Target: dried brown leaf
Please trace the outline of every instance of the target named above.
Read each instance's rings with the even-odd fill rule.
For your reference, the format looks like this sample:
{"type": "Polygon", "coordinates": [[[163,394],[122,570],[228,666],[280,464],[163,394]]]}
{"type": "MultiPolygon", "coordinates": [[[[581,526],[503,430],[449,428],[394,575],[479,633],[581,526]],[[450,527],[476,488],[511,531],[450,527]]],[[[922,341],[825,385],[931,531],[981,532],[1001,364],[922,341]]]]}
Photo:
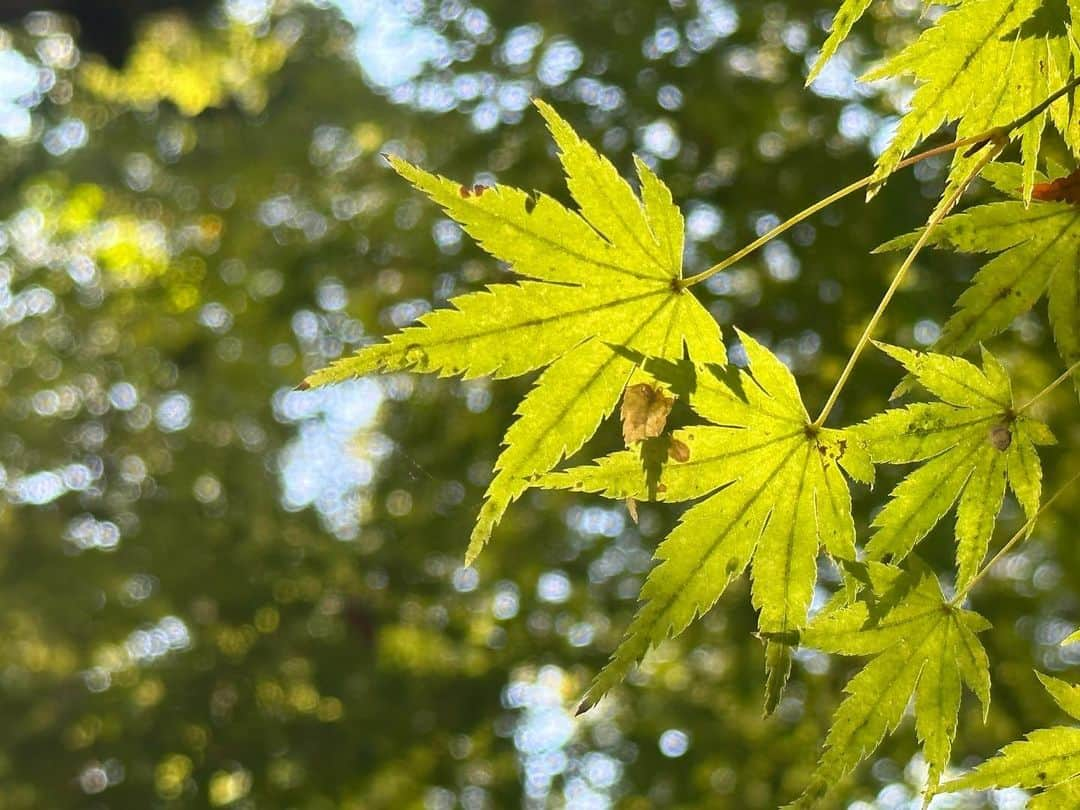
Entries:
{"type": "Polygon", "coordinates": [[[629,386],[625,391],[620,412],[624,442],[628,446],[648,438],[655,438],[662,434],[674,403],[674,398],[668,396],[659,388],[646,383],[629,386]]]}

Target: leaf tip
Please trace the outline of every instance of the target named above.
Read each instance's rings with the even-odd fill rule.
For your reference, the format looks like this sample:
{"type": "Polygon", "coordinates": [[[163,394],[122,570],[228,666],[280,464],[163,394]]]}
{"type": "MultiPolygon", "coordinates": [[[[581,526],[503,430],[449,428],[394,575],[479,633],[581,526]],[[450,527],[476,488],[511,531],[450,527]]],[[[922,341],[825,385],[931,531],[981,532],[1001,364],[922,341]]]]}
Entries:
{"type": "MultiPolygon", "coordinates": [[[[1059,642],[1059,646],[1069,646],[1073,644],[1080,643],[1080,630],[1078,630],[1068,635],[1059,642]]],[[[1040,672],[1040,679],[1042,677],[1040,672]]]]}
{"type": "Polygon", "coordinates": [[[766,681],[762,717],[766,718],[772,715],[780,703],[787,683],[790,676],[792,661],[792,649],[789,645],[788,633],[768,634],[784,640],[778,642],[770,639],[766,641],[766,681]]]}
{"type": "Polygon", "coordinates": [[[732,327],[738,339],[745,349],[748,347],[752,349],[758,348],[762,345],[757,341],[748,333],[737,327],[732,327]]]}
{"type": "Polygon", "coordinates": [[[918,359],[919,353],[915,351],[899,346],[894,345],[883,341],[873,340],[873,343],[876,348],[895,360],[906,368],[909,372],[914,373],[911,364],[918,359]]]}
{"type": "Polygon", "coordinates": [[[534,107],[538,110],[541,115],[550,126],[559,123],[565,123],[562,118],[555,110],[553,106],[543,99],[535,96],[531,101],[534,107]]]}
{"type": "Polygon", "coordinates": [[[818,77],[830,58],[820,51],[804,82],[804,87],[809,88],[818,77]]]}
{"type": "Polygon", "coordinates": [[[595,701],[587,695],[580,702],[575,711],[575,717],[579,717],[591,710],[595,705],[595,701]]]}
{"type": "Polygon", "coordinates": [[[467,568],[473,565],[489,539],[491,534],[491,528],[490,524],[485,525],[482,514],[477,525],[474,529],[463,559],[463,566],[467,568]]]}
{"type": "Polygon", "coordinates": [[[382,157],[387,163],[397,174],[411,183],[415,183],[420,171],[416,166],[401,156],[388,153],[382,153],[382,157]]]}

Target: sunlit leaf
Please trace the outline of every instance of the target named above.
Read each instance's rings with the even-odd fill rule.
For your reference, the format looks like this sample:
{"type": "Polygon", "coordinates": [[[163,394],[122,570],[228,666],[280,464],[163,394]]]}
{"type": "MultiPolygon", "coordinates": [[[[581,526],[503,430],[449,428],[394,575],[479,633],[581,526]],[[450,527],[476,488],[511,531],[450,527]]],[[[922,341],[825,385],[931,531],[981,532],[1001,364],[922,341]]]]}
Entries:
{"type": "MultiPolygon", "coordinates": [[[[1061,810],[1068,807],[1075,807],[1080,799],[1080,728],[1058,726],[1029,732],[1024,740],[1008,744],[994,757],[985,761],[968,774],[945,784],[941,791],[950,792],[971,789],[985,790],[1016,787],[1044,790],[1027,805],[1040,810],[1061,810]]],[[[1038,677],[1059,706],[1075,720],[1080,720],[1080,687],[1040,673],[1038,677]]]]}
{"type": "Polygon", "coordinates": [[[842,42],[846,39],[854,25],[859,20],[869,7],[873,0],[844,0],[832,20],[830,32],[806,80],[807,85],[812,83],[835,54],[842,42]]]}
{"type": "MultiPolygon", "coordinates": [[[[978,206],[946,218],[931,234],[929,244],[963,253],[998,253],[976,272],[971,284],[957,300],[956,311],[945,325],[936,349],[947,352],[962,352],[1009,327],[1016,318],[1032,308],[1045,295],[1055,341],[1066,368],[1080,360],[1080,206],[1068,201],[1038,201],[1027,205],[1018,199],[978,206]]],[[[1017,167],[999,167],[997,187],[1017,197],[1021,196],[1017,167]]],[[[916,239],[912,234],[886,243],[879,250],[907,247],[916,239]]],[[[1080,392],[1080,372],[1073,377],[1080,392]]]]}
{"type": "MultiPolygon", "coordinates": [[[[1012,123],[1044,101],[1071,78],[1071,57],[1068,37],[1069,9],[1065,3],[1040,0],[966,0],[953,6],[914,42],[862,78],[868,81],[909,76],[918,84],[892,142],[878,159],[877,178],[883,180],[918,143],[947,123],[957,121],[957,137],[973,136],[1012,123]]],[[[1064,98],[1017,130],[1024,165],[1023,188],[1030,195],[1042,134],[1049,116],[1067,133],[1073,130],[1069,100],[1064,98]]],[[[959,152],[953,164],[954,177],[964,173],[971,158],[959,152]]]]}
{"type": "Polygon", "coordinates": [[[1015,411],[1008,374],[988,351],[983,350],[983,370],[961,358],[878,344],[881,349],[904,365],[914,378],[941,401],[915,404],[881,413],[857,428],[875,462],[897,464],[922,462],[895,487],[886,506],[872,520],[876,531],[866,545],[870,559],[903,559],[956,503],[958,588],[967,583],[983,561],[1008,482],[1029,519],[1034,517],[1040,506],[1042,472],[1036,445],[1054,442],[1047,426],[1015,411]]]}
{"type": "Polygon", "coordinates": [[[614,408],[634,368],[630,353],[678,359],[688,350],[691,357],[720,363],[726,358],[717,325],[697,300],[682,287],[683,218],[666,187],[642,161],[636,162],[642,192],[640,200],[609,162],[579,137],[547,104],[536,102],[556,141],[578,213],[543,194],[532,200],[521,190],[500,185],[489,188],[466,186],[423,171],[398,158],[389,158],[395,169],[444,208],[487,252],[511,264],[515,273],[533,280],[488,286],[487,290],[452,299],[452,306],[423,316],[420,323],[308,377],[308,386],[323,385],[374,372],[408,370],[446,375],[511,377],[547,367],[516,412],[519,418],[510,428],[467,552],[469,562],[479,553],[510,503],[527,490],[529,477],[544,473],[582,446],[614,408]]]}
{"type": "MultiPolygon", "coordinates": [[[[685,461],[673,460],[662,445],[658,454],[649,445],[608,455],[595,464],[545,476],[542,485],[598,493],[617,499],[681,501],[710,496],[691,508],[655,553],[657,564],[642,587],[640,608],[610,663],[597,677],[581,705],[586,709],[605,695],[653,645],[678,634],[715,603],[730,582],[752,563],[752,598],[763,634],[782,639],[804,626],[813,591],[820,547],[836,558],[853,558],[855,537],[848,484],[840,469],[869,482],[874,469],[851,431],[814,428],[804,407],[793,375],[774,355],[748,335],[739,332],[749,360],[749,370],[724,379],[711,367],[700,366],[688,400],[692,408],[714,424],[673,431],[672,440],[686,445],[685,461]]],[[[790,666],[790,651],[780,639],[767,643],[770,682],[766,708],[774,706],[790,666]]]]}
{"type": "Polygon", "coordinates": [[[986,713],[989,702],[990,677],[987,655],[975,634],[990,626],[980,615],[948,604],[934,575],[926,569],[907,574],[875,562],[870,568],[876,597],[885,597],[890,590],[901,592],[894,605],[885,615],[875,620],[863,598],[821,613],[800,635],[805,646],[840,655],[876,656],[844,687],[847,696],[835,712],[822,758],[802,797],[791,805],[792,809],[816,807],[828,794],[829,790],[897,728],[913,695],[916,731],[929,767],[926,797],[934,795],[950,756],[964,684],[976,694],[986,713]]]}

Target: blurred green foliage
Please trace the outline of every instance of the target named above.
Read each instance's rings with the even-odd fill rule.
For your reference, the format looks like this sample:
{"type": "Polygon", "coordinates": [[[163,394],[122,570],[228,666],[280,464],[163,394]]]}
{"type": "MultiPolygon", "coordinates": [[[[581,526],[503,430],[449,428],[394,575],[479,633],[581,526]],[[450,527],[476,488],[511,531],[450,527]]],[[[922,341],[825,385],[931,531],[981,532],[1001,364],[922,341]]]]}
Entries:
{"type": "MultiPolygon", "coordinates": [[[[0,808],[290,807],[295,808],[771,808],[803,788],[852,663],[801,651],[788,695],[774,718],[761,720],[762,655],[743,581],[681,639],[665,644],[608,703],[579,721],[571,709],[624,630],[653,546],[674,523],[678,509],[643,504],[638,527],[612,504],[573,495],[533,492],[514,508],[476,570],[459,567],[499,438],[528,382],[464,382],[398,375],[311,393],[291,390],[306,373],[463,292],[507,274],[391,173],[378,154],[389,151],[466,182],[499,181],[560,195],[558,169],[529,96],[546,97],[627,173],[635,150],[656,167],[689,216],[688,272],[699,271],[787,215],[868,171],[903,98],[902,87],[858,86],[852,76],[917,31],[920,3],[881,3],[810,90],[801,85],[834,3],[714,0],[538,2],[229,2],[202,18],[148,18],[120,73],[80,51],[69,20],[39,12],[0,35],[0,196],[0,715],[0,808]]],[[[922,220],[941,187],[944,162],[929,162],[894,180],[870,206],[851,198],[709,283],[705,300],[718,321],[750,331],[793,366],[810,408],[823,400],[898,260],[868,250],[922,220]]],[[[1067,498],[974,595],[975,608],[995,623],[985,642],[995,683],[989,721],[965,698],[954,762],[987,754],[1026,731],[1061,719],[1031,668],[1073,675],[1080,656],[1056,644],[1080,619],[1076,500],[1067,498]]],[[[959,256],[926,255],[887,315],[881,337],[905,346],[932,343],[975,264],[959,256]]],[[[909,720],[840,793],[850,807],[907,807],[923,774],[909,720]]],[[[1041,308],[994,341],[1022,397],[1060,372],[1041,308]]],[[[886,359],[868,355],[835,412],[840,422],[879,412],[898,375],[886,359]]],[[[1063,445],[1045,456],[1052,489],[1078,432],[1071,392],[1060,389],[1040,407],[1063,445]]],[[[856,491],[857,525],[863,530],[893,481],[856,491]]],[[[953,557],[950,531],[937,529],[923,549],[944,572],[953,557]]],[[[938,799],[939,806],[1018,806],[1018,795],[999,796],[938,799]]],[[[618,445],[618,426],[607,425],[587,450],[601,453],[618,445]]],[[[1000,536],[1019,526],[1019,508],[1009,503],[1000,536]]]]}

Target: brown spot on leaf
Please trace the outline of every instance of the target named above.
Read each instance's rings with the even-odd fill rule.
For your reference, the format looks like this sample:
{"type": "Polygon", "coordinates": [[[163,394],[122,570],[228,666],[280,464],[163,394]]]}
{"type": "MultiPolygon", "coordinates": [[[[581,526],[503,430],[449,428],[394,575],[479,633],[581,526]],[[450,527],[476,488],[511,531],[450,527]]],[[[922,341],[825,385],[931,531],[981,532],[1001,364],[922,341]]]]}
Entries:
{"type": "Polygon", "coordinates": [[[666,396],[662,390],[646,383],[629,386],[624,394],[620,413],[624,442],[628,446],[645,439],[659,437],[663,431],[674,402],[674,398],[666,396]]]}
{"type": "Polygon", "coordinates": [[[470,187],[466,185],[461,185],[459,188],[460,197],[467,198],[473,196],[479,197],[490,187],[480,184],[476,184],[470,187]]]}
{"type": "Polygon", "coordinates": [[[1035,184],[1032,191],[1032,198],[1037,200],[1065,202],[1076,205],[1080,205],[1080,169],[1066,176],[1058,178],[1048,182],[1035,184]]]}
{"type": "Polygon", "coordinates": [[[683,442],[676,439],[672,439],[668,449],[668,454],[670,458],[678,462],[687,462],[690,458],[690,448],[683,442]]]}
{"type": "Polygon", "coordinates": [[[996,449],[1003,452],[1007,450],[1011,444],[1012,438],[1010,430],[1006,425],[998,424],[990,428],[989,435],[989,441],[996,449]]]}

